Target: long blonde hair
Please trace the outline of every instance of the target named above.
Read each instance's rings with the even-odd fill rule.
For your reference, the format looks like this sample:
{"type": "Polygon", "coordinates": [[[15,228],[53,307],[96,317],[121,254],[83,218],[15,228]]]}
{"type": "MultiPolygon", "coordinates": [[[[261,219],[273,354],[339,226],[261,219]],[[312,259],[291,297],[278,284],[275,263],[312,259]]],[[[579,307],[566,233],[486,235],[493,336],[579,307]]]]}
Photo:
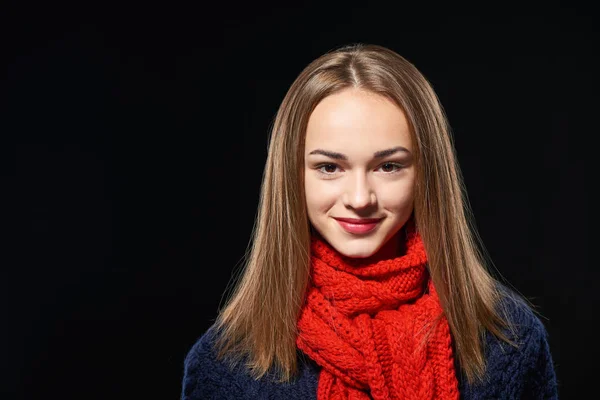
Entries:
{"type": "Polygon", "coordinates": [[[501,329],[509,324],[497,309],[500,295],[496,281],[486,263],[482,245],[476,232],[447,119],[439,100],[431,85],[412,63],[395,52],[382,46],[358,43],[333,50],[312,61],[292,83],[279,108],[271,130],[256,219],[241,276],[236,277],[234,287],[224,307],[220,309],[214,324],[219,359],[226,357],[234,365],[243,359],[253,378],[258,379],[274,368],[282,381],[287,381],[297,373],[296,323],[303,303],[310,270],[310,228],[304,196],[304,141],[309,116],[319,102],[327,96],[350,87],[358,88],[384,96],[393,101],[404,111],[410,125],[415,151],[416,176],[414,218],[426,248],[430,272],[451,330],[459,363],[469,382],[482,377],[485,371],[483,336],[485,329],[511,344],[501,329]]]}

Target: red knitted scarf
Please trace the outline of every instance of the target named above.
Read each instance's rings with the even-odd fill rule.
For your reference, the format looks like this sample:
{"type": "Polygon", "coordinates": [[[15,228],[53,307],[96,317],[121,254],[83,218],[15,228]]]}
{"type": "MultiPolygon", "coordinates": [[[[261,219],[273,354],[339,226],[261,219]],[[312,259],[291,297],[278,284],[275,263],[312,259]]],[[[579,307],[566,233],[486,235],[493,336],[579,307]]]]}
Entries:
{"type": "Polygon", "coordinates": [[[405,253],[395,258],[374,262],[367,259],[354,259],[343,256],[321,239],[313,237],[311,244],[311,279],[306,301],[299,317],[297,347],[321,366],[317,395],[317,400],[418,399],[459,399],[458,384],[454,368],[451,334],[426,267],[427,256],[420,235],[410,228],[406,232],[405,253]]]}

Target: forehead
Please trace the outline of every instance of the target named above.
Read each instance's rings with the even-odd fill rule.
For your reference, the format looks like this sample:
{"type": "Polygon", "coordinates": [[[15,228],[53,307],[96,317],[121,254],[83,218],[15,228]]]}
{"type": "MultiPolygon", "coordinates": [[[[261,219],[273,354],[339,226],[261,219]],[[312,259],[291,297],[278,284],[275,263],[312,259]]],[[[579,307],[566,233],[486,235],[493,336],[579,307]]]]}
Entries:
{"type": "Polygon", "coordinates": [[[349,151],[371,153],[381,149],[399,145],[411,149],[411,139],[408,123],[403,110],[392,101],[383,96],[362,90],[352,88],[331,95],[323,99],[316,107],[309,118],[306,135],[306,150],[310,151],[314,147],[330,147],[329,150],[340,150],[345,149],[349,151]]]}

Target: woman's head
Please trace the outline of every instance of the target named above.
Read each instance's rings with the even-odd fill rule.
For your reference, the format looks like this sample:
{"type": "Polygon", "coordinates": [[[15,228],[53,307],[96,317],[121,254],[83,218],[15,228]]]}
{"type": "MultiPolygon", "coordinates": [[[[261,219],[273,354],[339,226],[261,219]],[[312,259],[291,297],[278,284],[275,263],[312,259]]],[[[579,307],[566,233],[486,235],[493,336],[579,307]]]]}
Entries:
{"type": "Polygon", "coordinates": [[[286,381],[297,370],[296,321],[303,305],[311,271],[310,246],[311,234],[320,234],[344,255],[363,258],[376,254],[375,258],[394,256],[399,242],[393,238],[411,216],[425,246],[429,271],[452,331],[459,361],[469,379],[483,374],[484,360],[480,339],[482,326],[501,336],[502,320],[495,311],[498,293],[480,252],[465,193],[448,126],[442,107],[431,85],[415,66],[392,50],[376,45],[358,44],[337,49],[321,56],[304,68],[286,93],[272,127],[253,236],[244,267],[225,308],[220,311],[215,327],[223,329],[217,342],[221,354],[233,354],[236,361],[249,354],[247,364],[258,378],[276,365],[286,381]],[[361,235],[345,231],[335,218],[382,218],[370,233],[361,235]]]}
{"type": "Polygon", "coordinates": [[[343,254],[354,257],[368,257],[379,251],[378,256],[394,255],[398,241],[392,239],[409,218],[414,209],[417,224],[424,228],[435,220],[441,209],[454,208],[453,197],[443,197],[441,193],[461,195],[443,187],[454,184],[448,180],[456,178],[453,167],[453,153],[442,108],[430,84],[414,65],[396,53],[382,46],[361,44],[342,48],[325,54],[308,65],[293,83],[282,103],[273,126],[267,168],[280,200],[294,199],[284,211],[297,215],[291,221],[300,225],[286,225],[297,232],[314,229],[343,254]],[[381,220],[369,233],[350,233],[338,222],[338,218],[373,218],[381,220]],[[376,157],[382,150],[398,150],[383,157],[376,157]],[[439,205],[445,199],[449,204],[439,205]]]}

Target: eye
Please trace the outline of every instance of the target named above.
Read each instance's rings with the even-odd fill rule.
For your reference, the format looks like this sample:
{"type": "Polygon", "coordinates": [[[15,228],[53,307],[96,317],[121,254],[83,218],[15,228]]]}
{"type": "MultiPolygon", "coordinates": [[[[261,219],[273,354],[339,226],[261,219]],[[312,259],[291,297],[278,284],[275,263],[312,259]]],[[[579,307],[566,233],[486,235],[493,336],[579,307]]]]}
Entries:
{"type": "MultiPolygon", "coordinates": [[[[394,162],[386,162],[379,167],[384,173],[389,174],[393,174],[398,172],[404,168],[404,165],[394,162]]],[[[325,164],[321,164],[316,167],[318,172],[324,175],[334,175],[337,169],[339,168],[337,164],[331,163],[327,163],[325,164]]]]}
{"type": "Polygon", "coordinates": [[[403,167],[403,165],[397,163],[391,162],[387,162],[383,164],[382,164],[380,168],[384,169],[384,172],[388,173],[392,173],[397,172],[397,171],[402,169],[403,167]]]}
{"type": "Polygon", "coordinates": [[[335,173],[335,170],[338,166],[335,164],[327,163],[329,164],[322,164],[318,166],[317,165],[317,170],[322,173],[328,175],[335,173]]]}

